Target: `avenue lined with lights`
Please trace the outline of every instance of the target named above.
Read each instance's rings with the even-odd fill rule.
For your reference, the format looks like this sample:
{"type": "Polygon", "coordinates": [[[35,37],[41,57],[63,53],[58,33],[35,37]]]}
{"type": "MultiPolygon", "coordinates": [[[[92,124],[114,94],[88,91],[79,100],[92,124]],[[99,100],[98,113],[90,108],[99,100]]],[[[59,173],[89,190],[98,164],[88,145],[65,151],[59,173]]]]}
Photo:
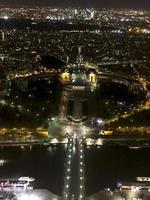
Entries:
{"type": "Polygon", "coordinates": [[[65,172],[64,182],[63,197],[64,200],[71,200],[69,199],[79,200],[83,199],[84,195],[85,188],[84,183],[84,178],[85,180],[84,173],[84,140],[80,139],[76,137],[72,137],[68,139],[67,153],[66,157],[65,172]]]}

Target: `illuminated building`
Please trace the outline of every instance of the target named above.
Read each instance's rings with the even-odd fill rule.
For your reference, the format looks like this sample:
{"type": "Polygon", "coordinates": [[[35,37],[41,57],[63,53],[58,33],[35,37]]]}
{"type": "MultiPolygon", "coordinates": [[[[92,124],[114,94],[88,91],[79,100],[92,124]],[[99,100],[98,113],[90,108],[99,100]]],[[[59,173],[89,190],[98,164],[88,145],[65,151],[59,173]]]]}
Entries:
{"type": "Polygon", "coordinates": [[[92,73],[90,73],[89,76],[89,81],[92,83],[96,82],[96,74],[92,73]]]}
{"type": "Polygon", "coordinates": [[[61,75],[61,79],[63,82],[67,82],[71,80],[71,76],[69,72],[63,72],[61,75]]]}

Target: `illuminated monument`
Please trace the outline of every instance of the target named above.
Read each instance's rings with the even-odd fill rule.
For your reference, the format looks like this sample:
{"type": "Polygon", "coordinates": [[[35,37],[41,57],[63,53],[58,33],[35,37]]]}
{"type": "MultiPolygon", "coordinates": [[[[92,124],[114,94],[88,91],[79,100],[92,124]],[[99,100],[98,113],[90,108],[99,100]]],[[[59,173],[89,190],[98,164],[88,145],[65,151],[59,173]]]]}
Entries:
{"type": "Polygon", "coordinates": [[[83,61],[83,58],[81,52],[81,47],[78,47],[78,54],[77,59],[75,64],[69,65],[64,70],[61,74],[61,76],[60,76],[63,83],[72,82],[72,84],[78,84],[91,83],[93,84],[97,82],[97,74],[95,69],[90,66],[89,64],[87,67],[83,61]]]}

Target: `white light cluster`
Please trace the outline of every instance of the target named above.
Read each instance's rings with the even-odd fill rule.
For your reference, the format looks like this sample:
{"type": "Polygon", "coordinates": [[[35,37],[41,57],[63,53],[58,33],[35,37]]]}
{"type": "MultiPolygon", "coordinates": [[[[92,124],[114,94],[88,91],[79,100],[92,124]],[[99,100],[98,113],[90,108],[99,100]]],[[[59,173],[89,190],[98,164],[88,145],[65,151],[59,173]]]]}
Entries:
{"type": "Polygon", "coordinates": [[[38,196],[39,195],[33,194],[24,193],[20,195],[17,197],[17,200],[41,200],[43,199],[38,196]]]}

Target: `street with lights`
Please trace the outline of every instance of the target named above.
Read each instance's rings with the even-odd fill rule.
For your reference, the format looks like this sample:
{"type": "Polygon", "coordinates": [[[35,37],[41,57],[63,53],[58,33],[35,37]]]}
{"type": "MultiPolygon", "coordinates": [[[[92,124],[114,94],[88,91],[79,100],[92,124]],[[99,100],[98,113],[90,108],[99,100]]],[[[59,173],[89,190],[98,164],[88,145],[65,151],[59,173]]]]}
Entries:
{"type": "Polygon", "coordinates": [[[85,180],[84,171],[84,145],[83,141],[78,139],[75,137],[69,139],[67,150],[67,155],[65,165],[66,169],[65,170],[64,184],[63,195],[63,199],[66,200],[72,199],[77,200],[83,199],[83,198],[85,195],[85,191],[84,178],[85,180]]]}

